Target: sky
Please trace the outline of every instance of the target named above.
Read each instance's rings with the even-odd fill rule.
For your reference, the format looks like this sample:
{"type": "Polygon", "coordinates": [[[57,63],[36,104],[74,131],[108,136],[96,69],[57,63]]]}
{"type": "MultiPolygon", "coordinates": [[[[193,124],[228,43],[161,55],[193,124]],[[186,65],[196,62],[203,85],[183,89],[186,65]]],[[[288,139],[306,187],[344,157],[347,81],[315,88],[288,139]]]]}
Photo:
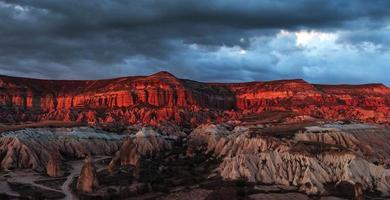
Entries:
{"type": "Polygon", "coordinates": [[[383,83],[390,86],[390,1],[386,0],[244,0],[132,0],[69,0],[65,1],[49,0],[0,0],[0,74],[14,76],[50,79],[97,79],[138,75],[147,75],[160,71],[168,71],[179,77],[208,82],[235,82],[301,78],[313,83],[383,83]]]}

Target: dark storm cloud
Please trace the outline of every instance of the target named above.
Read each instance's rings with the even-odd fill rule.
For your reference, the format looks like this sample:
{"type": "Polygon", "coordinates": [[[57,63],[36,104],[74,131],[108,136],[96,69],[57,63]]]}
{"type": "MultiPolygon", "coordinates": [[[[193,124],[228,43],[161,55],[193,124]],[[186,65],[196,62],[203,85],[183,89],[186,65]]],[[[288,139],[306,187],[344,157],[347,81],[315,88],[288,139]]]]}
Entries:
{"type": "MultiPolygon", "coordinates": [[[[390,1],[369,1],[317,0],[282,1],[268,0],[264,1],[202,0],[127,1],[113,0],[87,1],[72,0],[66,1],[41,0],[37,1],[21,0],[0,1],[0,73],[12,75],[46,78],[89,79],[137,74],[146,74],[161,70],[168,70],[183,77],[207,81],[231,81],[286,78],[304,76],[303,67],[296,70],[281,70],[271,66],[281,62],[271,55],[262,59],[230,57],[218,59],[218,52],[225,54],[238,49],[254,49],[260,54],[250,53],[255,57],[260,57],[273,51],[272,46],[262,49],[252,47],[251,38],[260,36],[271,39],[282,29],[291,31],[306,29],[328,31],[358,31],[363,28],[379,30],[376,36],[365,32],[357,34],[349,33],[339,39],[341,43],[358,43],[365,39],[382,44],[388,40],[381,30],[386,26],[389,16],[390,1]],[[228,52],[221,51],[221,47],[231,47],[228,52]],[[193,44],[197,44],[197,50],[191,49],[193,44]]],[[[318,81],[328,80],[324,78],[318,81]]]]}

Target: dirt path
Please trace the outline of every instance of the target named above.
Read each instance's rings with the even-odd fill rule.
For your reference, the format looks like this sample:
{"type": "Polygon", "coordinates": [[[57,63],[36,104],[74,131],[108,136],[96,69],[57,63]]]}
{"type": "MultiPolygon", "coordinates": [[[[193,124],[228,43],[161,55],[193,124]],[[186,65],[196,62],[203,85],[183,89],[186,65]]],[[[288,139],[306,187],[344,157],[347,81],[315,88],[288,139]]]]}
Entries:
{"type": "Polygon", "coordinates": [[[36,173],[29,170],[25,170],[21,171],[17,171],[9,172],[8,175],[12,178],[8,178],[7,182],[12,182],[26,184],[46,190],[57,192],[61,192],[62,191],[58,190],[42,185],[38,184],[37,185],[34,181],[38,180],[39,178],[37,174],[36,173]]]}
{"type": "MultiPolygon", "coordinates": [[[[77,160],[73,161],[66,162],[71,166],[70,174],[66,178],[65,182],[61,185],[60,189],[56,189],[43,185],[36,183],[33,181],[42,180],[42,176],[36,172],[32,170],[18,170],[12,171],[5,173],[0,174],[0,189],[1,193],[14,197],[19,197],[20,195],[16,192],[12,190],[8,184],[8,182],[12,182],[25,184],[40,188],[40,189],[45,190],[62,193],[65,195],[64,199],[69,200],[78,200],[77,196],[73,193],[70,186],[75,178],[79,175],[84,161],[82,160],[77,160]]],[[[112,158],[108,156],[104,156],[102,157],[95,157],[94,160],[95,163],[102,160],[112,158]]],[[[106,167],[104,166],[100,166],[100,170],[106,167]]]]}
{"type": "Polygon", "coordinates": [[[3,176],[7,175],[5,174],[1,176],[0,181],[0,189],[1,193],[5,194],[9,196],[15,197],[19,197],[20,195],[12,190],[8,184],[7,179],[3,176]]]}
{"type": "Polygon", "coordinates": [[[70,188],[70,184],[72,183],[74,177],[78,175],[79,175],[80,172],[83,164],[83,160],[78,160],[76,161],[72,161],[67,164],[70,164],[72,166],[72,170],[70,170],[70,174],[68,175],[66,180],[61,187],[62,192],[66,195],[64,199],[68,200],[77,199],[78,199],[72,192],[70,188]]]}

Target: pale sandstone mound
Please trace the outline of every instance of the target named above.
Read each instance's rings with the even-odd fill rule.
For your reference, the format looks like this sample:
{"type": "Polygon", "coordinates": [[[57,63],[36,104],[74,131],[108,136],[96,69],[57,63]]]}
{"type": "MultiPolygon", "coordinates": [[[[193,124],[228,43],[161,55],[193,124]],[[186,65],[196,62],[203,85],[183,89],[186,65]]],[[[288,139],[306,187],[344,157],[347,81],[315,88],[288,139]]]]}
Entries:
{"type": "Polygon", "coordinates": [[[387,141],[390,141],[390,129],[384,127],[368,125],[350,124],[352,125],[326,125],[323,127],[308,127],[306,131],[299,133],[295,135],[295,140],[304,141],[312,141],[342,146],[351,150],[355,153],[366,158],[366,159],[370,161],[387,167],[390,163],[390,146],[387,141]]]}
{"type": "Polygon", "coordinates": [[[93,162],[91,158],[89,156],[84,160],[84,164],[81,170],[80,175],[77,181],[77,189],[79,192],[86,193],[90,193],[96,190],[96,189],[99,185],[98,179],[95,167],[93,162]]]}
{"type": "Polygon", "coordinates": [[[140,164],[140,159],[145,156],[153,156],[158,153],[164,150],[167,150],[172,148],[170,140],[168,138],[161,135],[151,128],[144,127],[138,132],[133,136],[126,138],[122,145],[120,149],[110,163],[108,168],[111,172],[115,167],[120,166],[130,165],[138,167],[140,164]]]}
{"type": "Polygon", "coordinates": [[[271,151],[272,152],[261,153],[256,155],[252,154],[244,154],[233,157],[226,157],[220,167],[221,176],[228,179],[237,179],[244,177],[251,182],[259,182],[269,184],[275,184],[299,186],[300,190],[310,194],[322,194],[326,193],[325,186],[326,183],[336,183],[342,181],[346,181],[354,184],[361,183],[364,189],[375,189],[385,194],[390,190],[390,170],[377,166],[362,159],[357,158],[351,154],[337,155],[327,154],[321,155],[317,158],[288,152],[282,153],[271,151]]]}
{"type": "MultiPolygon", "coordinates": [[[[293,139],[279,138],[267,136],[252,135],[244,127],[228,128],[223,125],[203,125],[194,130],[189,137],[189,149],[197,148],[205,150],[224,159],[218,168],[221,176],[226,179],[237,179],[244,178],[251,182],[258,182],[268,184],[277,184],[291,186],[296,186],[302,191],[308,194],[327,194],[326,184],[337,184],[341,182],[347,182],[356,186],[357,193],[361,190],[375,190],[387,195],[390,191],[390,171],[381,166],[377,166],[358,154],[345,147],[354,147],[356,140],[347,138],[341,145],[331,144],[309,141],[298,141],[293,139]]],[[[337,140],[337,137],[329,136],[325,136],[319,138],[332,138],[337,140]]],[[[302,139],[302,134],[295,137],[302,139]]]]}
{"type": "MultiPolygon", "coordinates": [[[[24,168],[38,168],[40,165],[40,161],[38,156],[27,146],[18,138],[12,137],[4,137],[4,136],[0,138],[0,145],[1,165],[1,169],[24,168]]],[[[48,156],[48,154],[45,155],[48,156]]]]}
{"type": "Polygon", "coordinates": [[[202,125],[197,128],[189,135],[188,140],[189,151],[205,147],[208,152],[213,152],[219,156],[234,156],[239,154],[260,152],[268,150],[282,151],[286,151],[289,146],[288,142],[283,141],[270,137],[264,138],[259,137],[257,138],[252,138],[249,136],[249,132],[248,128],[239,126],[230,131],[227,129],[228,125],[215,125],[202,125]]]}
{"type": "Polygon", "coordinates": [[[73,158],[83,158],[87,155],[112,155],[119,149],[122,137],[113,133],[101,132],[97,133],[94,129],[88,128],[39,128],[35,129],[27,129],[2,133],[2,137],[0,137],[0,157],[1,169],[5,170],[15,168],[29,168],[43,171],[47,168],[51,169],[56,164],[52,162],[48,164],[51,156],[58,156],[57,161],[61,161],[62,156],[73,158]]]}

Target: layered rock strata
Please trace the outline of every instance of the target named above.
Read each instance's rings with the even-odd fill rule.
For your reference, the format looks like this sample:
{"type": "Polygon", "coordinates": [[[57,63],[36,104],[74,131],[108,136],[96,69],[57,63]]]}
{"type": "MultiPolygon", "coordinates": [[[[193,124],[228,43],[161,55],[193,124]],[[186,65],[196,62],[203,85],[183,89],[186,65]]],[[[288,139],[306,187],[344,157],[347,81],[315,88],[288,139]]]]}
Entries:
{"type": "Polygon", "coordinates": [[[161,72],[150,76],[127,77],[104,80],[82,81],[65,81],[43,80],[0,76],[0,122],[9,123],[28,121],[57,120],[87,122],[92,124],[101,123],[111,123],[132,124],[139,123],[157,125],[162,122],[169,121],[182,126],[194,126],[207,122],[220,122],[235,119],[240,119],[248,115],[256,115],[268,112],[288,112],[295,116],[305,116],[323,119],[340,120],[356,120],[368,122],[385,123],[390,122],[390,89],[381,84],[351,85],[314,85],[301,80],[290,80],[228,84],[218,83],[204,83],[177,78],[168,72],[161,72]]]}

